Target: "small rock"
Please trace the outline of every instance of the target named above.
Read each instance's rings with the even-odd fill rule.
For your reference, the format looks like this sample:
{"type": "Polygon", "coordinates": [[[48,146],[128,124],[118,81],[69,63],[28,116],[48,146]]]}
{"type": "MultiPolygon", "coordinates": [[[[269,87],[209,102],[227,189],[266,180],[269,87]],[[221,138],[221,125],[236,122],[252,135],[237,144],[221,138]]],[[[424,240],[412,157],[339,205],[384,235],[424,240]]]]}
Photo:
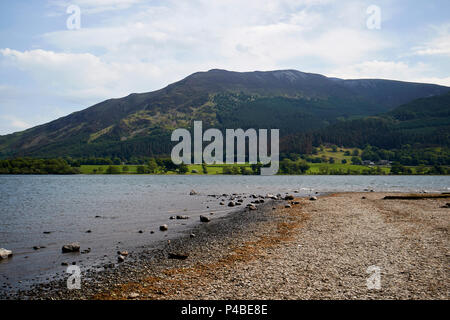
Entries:
{"type": "Polygon", "coordinates": [[[142,234],[144,232],[141,230],[139,230],[138,233],[142,234]]]}
{"type": "Polygon", "coordinates": [[[288,204],[287,205],[286,203],[285,208],[292,208],[292,205],[288,204]]]}
{"type": "Polygon", "coordinates": [[[184,260],[188,258],[188,254],[176,253],[169,253],[168,256],[169,259],[173,259],[184,260]]]}
{"type": "Polygon", "coordinates": [[[191,233],[190,236],[190,238],[194,238],[195,236],[195,234],[191,233]]]}
{"type": "Polygon", "coordinates": [[[285,200],[294,200],[294,196],[292,195],[286,195],[284,199],[285,200]]]}
{"type": "Polygon", "coordinates": [[[62,261],[61,266],[68,266],[68,263],[67,262],[63,262],[62,261]]]}
{"type": "Polygon", "coordinates": [[[195,190],[191,190],[190,193],[190,195],[194,195],[198,194],[195,190]]]}
{"type": "Polygon", "coordinates": [[[189,216],[185,215],[178,215],[177,214],[176,219],[180,220],[181,219],[189,219],[189,216]]]}
{"type": "Polygon", "coordinates": [[[168,219],[173,220],[177,218],[174,216],[170,216],[170,218],[168,219]]]}
{"type": "Polygon", "coordinates": [[[317,199],[317,197],[315,196],[313,196],[308,199],[312,201],[318,200],[317,199]]]}
{"type": "Polygon", "coordinates": [[[120,263],[125,261],[125,257],[123,255],[119,255],[118,258],[118,262],[120,262],[120,263]]]}
{"type": "Polygon", "coordinates": [[[133,293],[135,292],[131,293],[128,295],[128,299],[135,299],[139,297],[140,295],[137,293],[133,293]]]}
{"type": "Polygon", "coordinates": [[[300,201],[292,201],[293,206],[294,205],[296,205],[300,204],[300,201]]]}
{"type": "Polygon", "coordinates": [[[74,252],[79,252],[80,250],[80,245],[77,243],[69,243],[71,244],[67,244],[62,247],[62,251],[63,253],[74,252]]]}
{"type": "Polygon", "coordinates": [[[91,230],[87,230],[86,233],[91,233],[92,231],[91,230]]]}
{"type": "Polygon", "coordinates": [[[127,256],[129,254],[128,251],[124,250],[125,251],[118,251],[117,254],[123,256],[127,256]]]}
{"type": "Polygon", "coordinates": [[[234,207],[235,206],[235,202],[234,201],[230,201],[228,204],[229,207],[234,207]]]}
{"type": "Polygon", "coordinates": [[[34,246],[33,248],[34,250],[38,250],[41,248],[38,246],[34,246]]]}
{"type": "Polygon", "coordinates": [[[220,205],[225,205],[225,203],[224,202],[220,202],[220,205]]]}
{"type": "Polygon", "coordinates": [[[164,224],[163,226],[162,224],[159,228],[160,231],[167,231],[168,229],[168,225],[164,224]]]}
{"type": "Polygon", "coordinates": [[[43,234],[51,234],[51,231],[44,231],[43,234]]]}
{"type": "Polygon", "coordinates": [[[210,218],[206,217],[207,216],[200,215],[200,221],[203,222],[210,222],[210,218]]]}
{"type": "Polygon", "coordinates": [[[2,259],[6,259],[10,258],[13,254],[14,253],[10,250],[4,249],[5,248],[0,248],[0,260],[2,259]]]}

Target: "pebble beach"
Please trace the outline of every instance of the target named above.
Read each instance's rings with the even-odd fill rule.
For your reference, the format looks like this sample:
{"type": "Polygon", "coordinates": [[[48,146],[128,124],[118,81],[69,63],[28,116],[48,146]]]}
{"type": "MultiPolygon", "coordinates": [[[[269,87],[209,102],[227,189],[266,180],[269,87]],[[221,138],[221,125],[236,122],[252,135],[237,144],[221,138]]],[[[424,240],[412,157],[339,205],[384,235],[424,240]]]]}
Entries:
{"type": "Polygon", "coordinates": [[[244,209],[199,225],[178,238],[167,242],[161,242],[159,249],[147,250],[137,253],[131,252],[129,258],[119,266],[105,271],[83,275],[81,290],[68,290],[65,281],[54,281],[5,298],[36,299],[243,299],[448,299],[450,286],[449,278],[449,198],[397,199],[383,199],[393,193],[362,192],[330,194],[317,197],[317,201],[306,198],[278,201],[271,200],[257,206],[257,210],[244,209]],[[374,267],[379,271],[379,288],[368,288],[368,282],[374,267]]]}

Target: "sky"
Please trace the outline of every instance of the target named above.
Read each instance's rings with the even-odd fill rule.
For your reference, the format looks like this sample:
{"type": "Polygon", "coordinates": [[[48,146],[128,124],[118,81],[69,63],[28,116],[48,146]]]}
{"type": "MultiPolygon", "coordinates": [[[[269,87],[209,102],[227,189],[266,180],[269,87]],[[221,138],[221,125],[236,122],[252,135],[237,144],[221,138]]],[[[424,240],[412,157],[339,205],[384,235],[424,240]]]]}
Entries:
{"type": "Polygon", "coordinates": [[[154,91],[194,73],[217,68],[238,71],[292,69],[342,78],[379,78],[432,83],[450,86],[450,1],[324,0],[170,0],[166,1],[126,0],[0,0],[0,135],[23,130],[78,111],[107,99],[123,97],[131,93],[154,91]]]}

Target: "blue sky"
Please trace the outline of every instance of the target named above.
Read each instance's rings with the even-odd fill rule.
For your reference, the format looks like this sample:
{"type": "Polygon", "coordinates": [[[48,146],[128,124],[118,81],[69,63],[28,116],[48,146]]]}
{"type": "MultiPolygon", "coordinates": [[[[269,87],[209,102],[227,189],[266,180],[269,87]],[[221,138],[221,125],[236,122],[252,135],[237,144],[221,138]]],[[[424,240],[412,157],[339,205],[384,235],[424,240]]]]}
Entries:
{"type": "Polygon", "coordinates": [[[23,130],[85,108],[106,99],[125,96],[133,92],[147,92],[161,88],[194,72],[218,68],[239,71],[293,69],[344,78],[380,78],[435,83],[450,86],[450,1],[420,1],[284,0],[280,1],[250,0],[184,0],[158,1],[132,0],[26,0],[20,1],[0,0],[0,135],[23,130]],[[80,7],[81,29],[68,30],[66,22],[70,15],[65,12],[71,4],[80,7]],[[367,21],[371,16],[366,10],[373,4],[381,10],[380,29],[368,28],[367,21]]]}

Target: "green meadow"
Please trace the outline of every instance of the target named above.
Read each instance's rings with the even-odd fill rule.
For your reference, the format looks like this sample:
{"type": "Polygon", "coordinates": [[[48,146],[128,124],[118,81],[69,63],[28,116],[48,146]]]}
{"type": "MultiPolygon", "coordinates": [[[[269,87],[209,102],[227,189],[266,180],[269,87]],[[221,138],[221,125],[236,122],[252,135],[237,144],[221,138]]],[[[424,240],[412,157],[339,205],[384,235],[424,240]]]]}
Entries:
{"type": "MultiPolygon", "coordinates": [[[[370,166],[352,163],[352,158],[357,154],[359,158],[363,150],[355,148],[341,148],[321,147],[317,149],[315,154],[309,155],[301,159],[291,159],[292,162],[306,162],[309,168],[302,174],[312,175],[347,174],[357,175],[360,174],[386,175],[391,174],[391,167],[376,165],[370,166]]],[[[252,169],[250,164],[222,164],[206,165],[207,173],[204,173],[203,166],[199,164],[188,165],[185,174],[190,175],[202,175],[241,174],[240,169],[245,166],[247,174],[253,174],[252,169]]],[[[82,174],[150,174],[142,170],[148,166],[130,164],[132,165],[82,165],[79,169],[82,174]]],[[[419,174],[431,168],[431,166],[404,166],[404,168],[410,169],[410,174],[419,174]]],[[[177,171],[164,171],[159,166],[152,174],[177,174],[177,171]]],[[[279,174],[284,174],[280,169],[279,174]]]]}

